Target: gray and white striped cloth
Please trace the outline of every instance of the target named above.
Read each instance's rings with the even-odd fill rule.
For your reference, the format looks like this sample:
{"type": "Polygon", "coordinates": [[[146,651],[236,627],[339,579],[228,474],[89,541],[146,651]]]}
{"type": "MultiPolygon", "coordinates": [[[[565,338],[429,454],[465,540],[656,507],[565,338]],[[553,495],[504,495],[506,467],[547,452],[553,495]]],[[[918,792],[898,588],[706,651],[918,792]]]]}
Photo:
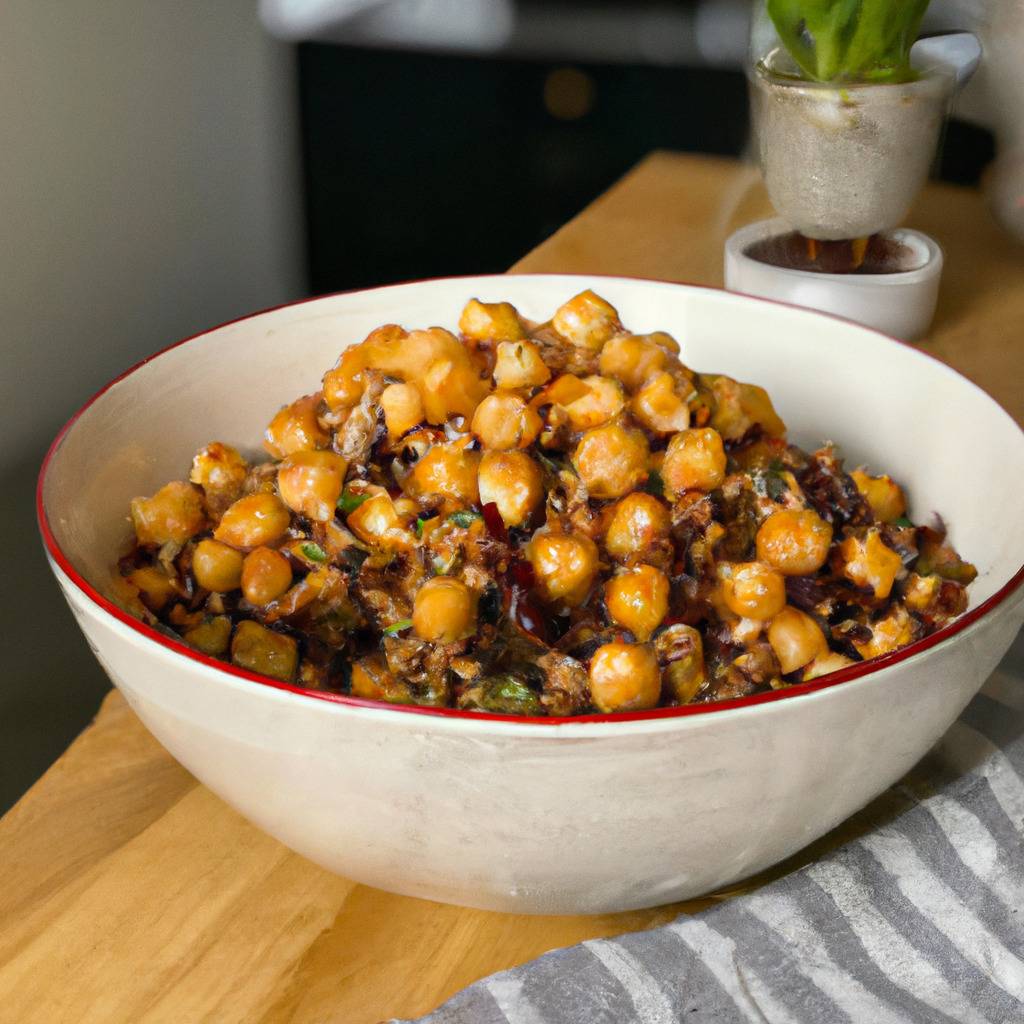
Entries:
{"type": "Polygon", "coordinates": [[[811,1024],[1024,1024],[1024,633],[1007,658],[914,777],[926,783],[926,796],[919,785],[896,787],[904,809],[881,826],[815,862],[761,888],[664,927],[553,951],[523,966],[486,978],[457,994],[419,1024],[811,1024]]]}

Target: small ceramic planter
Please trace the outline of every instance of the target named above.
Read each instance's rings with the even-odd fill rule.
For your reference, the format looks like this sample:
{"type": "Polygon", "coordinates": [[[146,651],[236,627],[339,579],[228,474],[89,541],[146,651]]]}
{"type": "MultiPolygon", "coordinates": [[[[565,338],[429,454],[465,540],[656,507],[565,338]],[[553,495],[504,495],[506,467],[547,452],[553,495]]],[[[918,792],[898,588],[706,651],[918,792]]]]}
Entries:
{"type": "Polygon", "coordinates": [[[901,222],[927,177],[956,84],[956,76],[941,68],[926,70],[911,82],[837,85],[812,82],[782,72],[784,58],[775,49],[749,72],[753,121],[764,179],[771,199],[778,213],[804,236],[820,239],[854,239],[890,229],[901,222]]]}

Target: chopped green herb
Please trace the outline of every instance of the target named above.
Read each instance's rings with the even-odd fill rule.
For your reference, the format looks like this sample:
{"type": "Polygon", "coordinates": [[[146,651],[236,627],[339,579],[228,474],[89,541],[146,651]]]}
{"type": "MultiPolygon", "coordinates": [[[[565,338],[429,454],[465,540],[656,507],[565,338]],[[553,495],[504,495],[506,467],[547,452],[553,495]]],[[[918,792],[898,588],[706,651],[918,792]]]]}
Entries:
{"type": "Polygon", "coordinates": [[[664,498],[665,495],[663,478],[657,470],[652,469],[649,473],[644,489],[648,493],[659,498],[664,498]]]}
{"type": "Polygon", "coordinates": [[[905,515],[894,520],[894,525],[905,528],[914,526],[913,522],[905,515]]]}
{"type": "Polygon", "coordinates": [[[429,520],[419,517],[417,517],[415,525],[415,534],[417,538],[421,538],[423,533],[424,524],[429,520]]]}
{"type": "Polygon", "coordinates": [[[391,624],[383,629],[382,633],[386,635],[394,635],[407,629],[411,628],[413,624],[411,619],[403,619],[391,624]]]}
{"type": "Polygon", "coordinates": [[[482,514],[474,510],[460,510],[449,515],[447,520],[462,528],[467,528],[471,526],[473,522],[482,519],[482,514]]]}
{"type": "Polygon", "coordinates": [[[313,542],[307,542],[300,545],[300,550],[305,557],[314,562],[323,562],[327,560],[327,554],[319,545],[313,542]]]}
{"type": "Polygon", "coordinates": [[[354,493],[346,488],[340,497],[337,502],[337,508],[346,516],[350,514],[362,505],[371,496],[368,494],[360,494],[354,493]]]}

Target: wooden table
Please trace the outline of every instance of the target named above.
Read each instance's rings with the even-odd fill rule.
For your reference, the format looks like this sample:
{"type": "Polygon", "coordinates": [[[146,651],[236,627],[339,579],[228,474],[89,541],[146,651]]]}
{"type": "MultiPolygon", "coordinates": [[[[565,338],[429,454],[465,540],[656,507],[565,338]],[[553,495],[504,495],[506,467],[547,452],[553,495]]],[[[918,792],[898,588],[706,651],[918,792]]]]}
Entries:
{"type": "MultiPolygon", "coordinates": [[[[249,825],[173,761],[148,734],[117,693],[109,694],[94,722],[0,824],[0,1022],[34,1022],[330,1022],[360,1024],[426,1013],[464,985],[561,945],[656,925],[709,902],[596,918],[531,918],[460,909],[383,893],[326,873],[249,825]]],[[[769,210],[754,171],[732,162],[656,153],[513,270],[624,274],[720,285],[722,242],[731,228],[769,210]]],[[[974,191],[933,185],[910,220],[944,244],[948,259],[942,302],[927,349],[964,371],[1024,421],[1024,362],[1019,345],[1024,316],[1024,251],[1000,234],[974,191]]],[[[901,799],[892,791],[833,834],[773,873],[780,873],[870,826],[901,799]]]]}

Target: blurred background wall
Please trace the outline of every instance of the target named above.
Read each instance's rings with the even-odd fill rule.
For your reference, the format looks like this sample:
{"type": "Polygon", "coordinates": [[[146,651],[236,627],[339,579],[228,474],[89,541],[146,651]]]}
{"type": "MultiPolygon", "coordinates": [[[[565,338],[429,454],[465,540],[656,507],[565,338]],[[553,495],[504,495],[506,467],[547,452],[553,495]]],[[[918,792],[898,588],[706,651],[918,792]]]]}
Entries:
{"type": "Polygon", "coordinates": [[[95,711],[108,683],[76,629],[45,564],[34,520],[33,487],[40,459],[56,430],[87,397],[122,369],[178,338],[251,309],[297,297],[305,288],[294,51],[263,32],[254,0],[4,0],[0,7],[0,313],[3,361],[0,370],[0,508],[0,558],[5,586],[0,587],[0,811],[54,760],[95,711]]]}

